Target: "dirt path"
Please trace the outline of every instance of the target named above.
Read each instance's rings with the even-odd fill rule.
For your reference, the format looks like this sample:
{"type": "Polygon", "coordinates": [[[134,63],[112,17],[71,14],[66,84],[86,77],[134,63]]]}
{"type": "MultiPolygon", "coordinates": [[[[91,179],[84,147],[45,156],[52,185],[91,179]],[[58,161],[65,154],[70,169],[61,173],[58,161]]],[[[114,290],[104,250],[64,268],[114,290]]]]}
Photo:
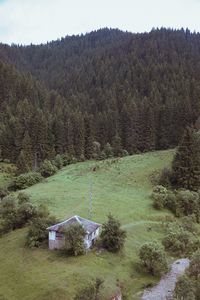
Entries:
{"type": "Polygon", "coordinates": [[[189,259],[185,258],[184,259],[180,259],[176,261],[171,265],[171,269],[169,273],[162,277],[160,281],[156,286],[151,289],[148,289],[144,291],[142,298],[142,300],[173,300],[173,292],[175,288],[175,284],[179,276],[183,274],[188,266],[189,266],[189,259]]]}

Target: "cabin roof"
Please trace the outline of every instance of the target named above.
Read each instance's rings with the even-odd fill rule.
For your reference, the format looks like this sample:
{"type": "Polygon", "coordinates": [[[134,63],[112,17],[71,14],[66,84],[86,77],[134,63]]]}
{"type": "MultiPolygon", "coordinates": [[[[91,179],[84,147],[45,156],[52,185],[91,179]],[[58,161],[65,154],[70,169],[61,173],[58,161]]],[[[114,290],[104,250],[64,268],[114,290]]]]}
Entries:
{"type": "Polygon", "coordinates": [[[75,225],[79,224],[83,226],[87,233],[91,233],[95,231],[95,230],[101,226],[102,225],[95,222],[88,220],[79,216],[76,215],[60,223],[54,225],[47,228],[49,231],[53,231],[60,232],[64,231],[64,229],[71,225],[75,225]]]}

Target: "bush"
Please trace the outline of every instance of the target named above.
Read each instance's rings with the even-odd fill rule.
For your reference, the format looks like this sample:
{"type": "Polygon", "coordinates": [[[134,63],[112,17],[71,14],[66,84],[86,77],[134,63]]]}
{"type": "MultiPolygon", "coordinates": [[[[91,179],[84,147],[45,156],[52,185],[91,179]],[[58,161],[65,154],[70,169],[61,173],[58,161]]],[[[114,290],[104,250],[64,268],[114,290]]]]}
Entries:
{"type": "Polygon", "coordinates": [[[6,189],[8,188],[2,187],[0,189],[0,199],[1,199],[8,195],[9,193],[10,192],[6,189]]]}
{"type": "Polygon", "coordinates": [[[0,205],[0,219],[1,217],[0,224],[1,224],[0,227],[1,234],[9,232],[11,230],[15,229],[17,224],[17,203],[15,197],[9,195],[5,197],[4,197],[0,205]]]}
{"type": "Polygon", "coordinates": [[[101,152],[101,144],[99,142],[95,141],[91,144],[93,144],[93,149],[92,158],[95,159],[99,159],[101,152]]]}
{"type": "Polygon", "coordinates": [[[63,159],[61,155],[59,154],[57,154],[54,160],[54,165],[55,165],[57,169],[61,169],[63,166],[63,159]]]}
{"type": "Polygon", "coordinates": [[[190,276],[195,277],[196,280],[200,274],[200,249],[199,249],[192,255],[189,268],[188,272],[190,276]]]}
{"type": "Polygon", "coordinates": [[[167,196],[167,189],[164,187],[159,185],[155,187],[154,186],[153,192],[151,196],[153,200],[153,206],[157,209],[163,209],[165,207],[165,203],[167,196]]]}
{"type": "Polygon", "coordinates": [[[26,246],[27,246],[31,248],[35,247],[39,247],[40,245],[47,244],[48,238],[48,233],[47,228],[52,225],[58,222],[55,217],[50,215],[48,208],[44,205],[40,205],[37,209],[37,213],[36,217],[31,220],[29,228],[26,238],[26,246]]]}
{"type": "Polygon", "coordinates": [[[110,158],[113,157],[114,153],[113,155],[113,150],[112,146],[108,143],[107,143],[104,148],[103,151],[105,154],[106,158],[110,158]]]}
{"type": "Polygon", "coordinates": [[[199,245],[199,241],[191,232],[187,231],[182,227],[177,225],[170,227],[168,232],[163,239],[162,242],[166,250],[171,252],[174,254],[178,255],[189,254],[196,250],[197,249],[199,245]]]}
{"type": "Polygon", "coordinates": [[[157,204],[154,205],[160,205],[161,209],[163,206],[167,208],[172,211],[175,215],[175,216],[180,217],[193,215],[193,218],[195,215],[195,221],[199,222],[200,220],[200,198],[198,193],[196,192],[191,191],[187,190],[180,190],[173,192],[171,191],[167,193],[163,201],[162,193],[161,195],[161,199],[159,203],[159,194],[156,200],[157,193],[153,192],[152,196],[155,200],[153,201],[157,204]]]}
{"type": "Polygon", "coordinates": [[[177,282],[176,285],[174,293],[174,298],[172,299],[179,300],[196,300],[195,293],[195,287],[194,282],[186,275],[184,275],[180,277],[177,282]]]}
{"type": "Polygon", "coordinates": [[[193,215],[187,216],[182,217],[181,220],[181,225],[185,231],[187,231],[193,233],[193,234],[197,232],[196,221],[196,217],[193,213],[193,215]]]}
{"type": "Polygon", "coordinates": [[[166,256],[163,247],[155,241],[153,242],[146,243],[140,247],[139,255],[142,265],[148,273],[152,274],[153,275],[165,273],[168,269],[166,256]]]}
{"type": "Polygon", "coordinates": [[[47,217],[38,217],[32,220],[30,223],[29,229],[26,238],[26,246],[28,246],[30,248],[38,247],[42,245],[43,244],[47,244],[48,238],[48,233],[47,228],[51,225],[56,223],[56,221],[55,217],[49,216],[47,217]]]}
{"type": "Polygon", "coordinates": [[[23,192],[19,192],[17,197],[18,199],[18,204],[20,205],[24,203],[30,202],[30,198],[29,195],[23,192]]]}
{"type": "Polygon", "coordinates": [[[47,177],[54,175],[57,171],[57,167],[52,164],[51,161],[47,160],[45,160],[40,167],[39,172],[40,170],[41,175],[46,178],[47,177]]]}
{"type": "Polygon", "coordinates": [[[39,173],[35,172],[31,172],[23,174],[22,174],[17,177],[14,182],[15,188],[18,189],[26,189],[26,188],[31,186],[42,181],[43,178],[42,177],[39,173]]]}
{"type": "Polygon", "coordinates": [[[181,190],[176,193],[176,216],[180,217],[181,216],[186,216],[194,214],[196,215],[197,219],[199,219],[200,213],[199,196],[197,192],[195,192],[187,190],[181,190]]]}
{"type": "Polygon", "coordinates": [[[125,231],[120,228],[120,222],[111,215],[108,215],[108,219],[107,223],[104,223],[102,227],[101,238],[102,246],[109,251],[113,252],[117,252],[121,250],[124,246],[125,241],[126,237],[126,231],[125,231]]]}
{"type": "Polygon", "coordinates": [[[40,207],[38,208],[31,203],[30,202],[29,196],[24,193],[19,193],[18,197],[17,199],[11,195],[4,197],[0,204],[0,230],[1,234],[3,234],[15,229],[23,227],[35,218],[46,217],[48,216],[48,214],[44,209],[40,207]]]}
{"type": "Polygon", "coordinates": [[[22,227],[26,224],[31,220],[37,216],[37,209],[32,203],[28,202],[25,202],[20,204],[17,210],[16,223],[16,227],[22,227]]]}
{"type": "Polygon", "coordinates": [[[100,300],[101,291],[103,286],[103,280],[97,277],[95,281],[88,284],[89,285],[78,291],[78,292],[74,299],[75,300],[100,300]]]}
{"type": "Polygon", "coordinates": [[[72,225],[68,227],[67,227],[64,233],[65,237],[65,248],[66,252],[75,256],[80,255],[85,253],[85,250],[84,239],[87,233],[86,232],[84,228],[80,225],[72,225]]]}

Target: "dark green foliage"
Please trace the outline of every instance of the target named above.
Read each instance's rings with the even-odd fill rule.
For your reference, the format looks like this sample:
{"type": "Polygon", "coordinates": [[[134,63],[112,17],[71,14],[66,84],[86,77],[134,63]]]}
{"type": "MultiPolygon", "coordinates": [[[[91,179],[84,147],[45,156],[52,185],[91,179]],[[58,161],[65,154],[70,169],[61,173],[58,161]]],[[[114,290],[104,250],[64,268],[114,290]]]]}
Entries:
{"type": "Polygon", "coordinates": [[[54,216],[51,216],[47,210],[39,207],[38,209],[37,216],[30,222],[28,232],[26,238],[26,246],[30,248],[38,247],[44,244],[47,244],[48,238],[48,232],[47,228],[52,225],[56,223],[56,220],[54,216]]]}
{"type": "Polygon", "coordinates": [[[178,280],[176,284],[176,287],[174,293],[174,298],[172,299],[179,300],[196,300],[195,293],[195,287],[194,282],[186,275],[182,275],[178,280]]]}
{"type": "Polygon", "coordinates": [[[161,185],[168,188],[171,186],[172,176],[172,171],[170,169],[166,168],[164,168],[161,173],[159,180],[159,185],[161,185]]]}
{"type": "Polygon", "coordinates": [[[178,148],[172,164],[172,176],[173,184],[178,187],[196,191],[200,186],[200,146],[199,139],[195,132],[192,128],[187,127],[185,131],[181,142],[178,148]]]}
{"type": "Polygon", "coordinates": [[[45,160],[40,167],[39,172],[40,170],[41,175],[44,177],[48,177],[54,175],[57,171],[57,167],[52,164],[51,161],[47,160],[45,160]]]}
{"type": "MultiPolygon", "coordinates": [[[[185,127],[194,123],[200,114],[200,101],[199,68],[196,62],[199,61],[199,34],[181,30],[168,30],[164,28],[143,34],[133,34],[116,30],[102,29],[85,35],[69,37],[42,45],[28,47],[0,45],[0,135],[1,153],[0,159],[8,159],[12,162],[17,162],[20,172],[36,170],[45,159],[52,160],[56,154],[67,153],[79,160],[93,158],[93,142],[98,141],[104,150],[99,159],[110,156],[112,151],[106,151],[106,143],[111,144],[115,155],[121,155],[124,148],[129,154],[158,149],[164,149],[177,146],[185,127]]],[[[197,169],[192,185],[196,188],[198,173],[197,169]]],[[[188,182],[184,180],[184,186],[189,189],[188,182]]]]}
{"type": "Polygon", "coordinates": [[[167,261],[166,256],[164,250],[162,246],[156,242],[150,242],[143,245],[142,245],[139,251],[139,255],[141,262],[142,265],[147,272],[153,275],[158,275],[166,272],[168,269],[167,261]]]}
{"type": "Polygon", "coordinates": [[[114,252],[118,252],[123,249],[126,237],[126,231],[123,230],[119,227],[121,226],[120,222],[116,219],[110,214],[109,216],[108,214],[108,221],[102,225],[101,239],[102,245],[103,247],[109,251],[114,252]]]}
{"type": "Polygon", "coordinates": [[[1,199],[8,195],[9,193],[8,189],[4,187],[0,187],[0,199],[1,199]]]}
{"type": "Polygon", "coordinates": [[[85,229],[80,225],[71,225],[66,228],[64,233],[65,237],[65,247],[64,249],[66,252],[75,256],[79,255],[84,254],[86,249],[85,250],[84,240],[86,233],[85,229]]]}
{"type": "Polygon", "coordinates": [[[178,217],[193,215],[196,217],[196,221],[199,221],[200,215],[200,203],[199,194],[196,192],[191,191],[187,190],[180,190],[173,193],[174,192],[169,192],[166,198],[165,203],[165,207],[169,209],[178,217]]]}
{"type": "Polygon", "coordinates": [[[198,235],[189,231],[187,231],[185,227],[175,224],[172,223],[162,241],[163,244],[166,250],[171,252],[172,253],[180,256],[181,255],[187,255],[197,250],[200,244],[200,240],[198,239],[198,235]]]}
{"type": "MultiPolygon", "coordinates": [[[[54,160],[54,165],[55,165],[57,169],[61,169],[63,166],[63,159],[61,155],[59,154],[57,154],[54,160]]],[[[43,164],[43,172],[44,170],[44,162],[43,164]]]]}
{"type": "Polygon", "coordinates": [[[18,201],[19,205],[26,203],[30,201],[30,199],[29,195],[24,192],[19,192],[18,195],[18,201]]]}
{"type": "Polygon", "coordinates": [[[43,177],[39,174],[41,173],[34,172],[30,172],[28,173],[22,174],[17,177],[14,181],[14,185],[16,189],[24,189],[33,185],[42,181],[43,177]]]}
{"type": "Polygon", "coordinates": [[[159,186],[155,186],[153,190],[153,192],[151,196],[153,200],[153,204],[156,209],[163,209],[165,207],[165,203],[167,196],[167,189],[164,187],[160,185],[159,186]]]}
{"type": "Polygon", "coordinates": [[[195,219],[196,223],[200,221],[200,197],[199,193],[193,191],[187,190],[174,190],[176,191],[168,190],[162,186],[155,186],[153,190],[153,192],[151,196],[153,200],[153,204],[156,209],[161,209],[166,208],[172,211],[177,217],[190,216],[195,219]]]}
{"type": "Polygon", "coordinates": [[[99,142],[95,141],[93,143],[93,154],[92,155],[94,159],[98,159],[101,158],[101,146],[99,142]]]}
{"type": "Polygon", "coordinates": [[[17,228],[19,228],[25,226],[29,221],[33,219],[38,215],[38,211],[36,207],[30,202],[29,196],[24,193],[19,193],[18,197],[16,199],[15,197],[10,195],[3,198],[0,204],[0,230],[1,234],[8,232],[17,228]]]}
{"type": "Polygon", "coordinates": [[[9,196],[4,197],[0,204],[0,234],[2,234],[10,231],[16,228],[18,219],[17,214],[17,202],[14,196],[8,195],[9,196]]]}
{"type": "Polygon", "coordinates": [[[25,132],[24,139],[23,137],[22,143],[22,147],[19,155],[17,161],[17,165],[18,173],[23,173],[32,171],[33,167],[33,151],[31,143],[31,139],[28,133],[29,132],[25,132]]]}
{"type": "Polygon", "coordinates": [[[190,276],[195,277],[196,280],[200,274],[200,249],[199,249],[192,255],[189,268],[188,272],[190,276]]]}
{"type": "Polygon", "coordinates": [[[196,216],[194,215],[188,215],[190,216],[185,216],[181,218],[181,225],[183,228],[183,229],[192,233],[195,234],[197,231],[196,216]]]}
{"type": "Polygon", "coordinates": [[[97,279],[93,282],[92,282],[87,286],[80,290],[79,290],[74,299],[75,300],[102,300],[101,293],[101,292],[103,285],[103,280],[99,278],[95,278],[97,279]]]}
{"type": "Polygon", "coordinates": [[[109,143],[107,143],[104,148],[103,153],[100,155],[105,155],[106,158],[110,158],[113,157],[113,149],[109,143]]]}

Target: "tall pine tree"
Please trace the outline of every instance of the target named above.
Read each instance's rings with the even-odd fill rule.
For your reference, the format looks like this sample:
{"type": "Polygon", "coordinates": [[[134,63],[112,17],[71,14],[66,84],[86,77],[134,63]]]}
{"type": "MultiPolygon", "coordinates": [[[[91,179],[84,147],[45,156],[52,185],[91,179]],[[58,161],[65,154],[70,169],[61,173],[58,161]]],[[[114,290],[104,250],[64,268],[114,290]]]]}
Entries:
{"type": "Polygon", "coordinates": [[[185,131],[181,142],[178,148],[173,161],[172,166],[174,183],[177,187],[182,188],[193,190],[198,190],[200,187],[200,144],[198,135],[195,132],[193,128],[187,127],[185,131]]]}

